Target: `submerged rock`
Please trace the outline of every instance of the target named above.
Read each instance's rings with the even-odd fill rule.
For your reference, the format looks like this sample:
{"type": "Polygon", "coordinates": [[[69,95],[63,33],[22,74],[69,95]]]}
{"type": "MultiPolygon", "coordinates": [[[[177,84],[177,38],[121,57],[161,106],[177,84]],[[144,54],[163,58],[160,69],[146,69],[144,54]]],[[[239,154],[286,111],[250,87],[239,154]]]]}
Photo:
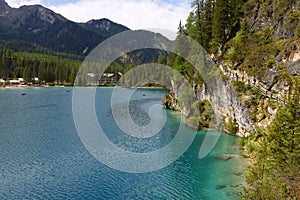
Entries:
{"type": "Polygon", "coordinates": [[[232,173],[237,176],[240,176],[244,173],[240,171],[236,171],[232,173]]]}
{"type": "Polygon", "coordinates": [[[222,160],[227,161],[233,158],[234,156],[230,154],[217,154],[213,156],[215,157],[214,158],[222,160]]]}
{"type": "Polygon", "coordinates": [[[230,187],[236,188],[240,186],[239,184],[231,184],[230,187]]]}
{"type": "Polygon", "coordinates": [[[217,188],[219,190],[224,188],[227,187],[225,184],[220,184],[216,186],[216,190],[217,188]]]}

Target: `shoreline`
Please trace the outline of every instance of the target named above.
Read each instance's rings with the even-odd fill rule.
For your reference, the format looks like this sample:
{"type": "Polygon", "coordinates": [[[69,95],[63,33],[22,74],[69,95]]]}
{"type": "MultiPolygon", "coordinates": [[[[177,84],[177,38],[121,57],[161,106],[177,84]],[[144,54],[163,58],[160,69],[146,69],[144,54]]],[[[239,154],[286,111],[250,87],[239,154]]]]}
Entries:
{"type": "Polygon", "coordinates": [[[24,85],[26,86],[1,86],[0,89],[24,89],[39,88],[67,88],[72,86],[58,86],[60,85],[56,86],[47,86],[49,85],[45,86],[30,86],[24,85]]]}
{"type": "MultiPolygon", "coordinates": [[[[119,86],[68,86],[60,85],[48,86],[50,85],[37,86],[19,85],[11,85],[7,86],[0,86],[0,89],[23,89],[40,88],[69,88],[84,87],[88,87],[105,88],[110,88],[121,87],[119,86]]],[[[167,89],[163,87],[158,87],[144,86],[142,87],[130,87],[127,89],[167,89]]],[[[126,88],[128,87],[123,87],[126,88]]]]}

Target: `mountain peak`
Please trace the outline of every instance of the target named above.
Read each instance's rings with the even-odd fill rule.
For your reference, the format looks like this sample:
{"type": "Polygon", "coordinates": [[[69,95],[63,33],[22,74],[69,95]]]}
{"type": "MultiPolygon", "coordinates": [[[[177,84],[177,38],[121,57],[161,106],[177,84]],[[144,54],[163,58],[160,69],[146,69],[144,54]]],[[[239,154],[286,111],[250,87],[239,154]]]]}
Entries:
{"type": "Polygon", "coordinates": [[[4,1],[6,0],[0,0],[0,11],[6,10],[10,8],[9,5],[4,1]]]}
{"type": "Polygon", "coordinates": [[[82,23],[82,26],[91,31],[98,33],[104,34],[107,36],[111,36],[121,32],[129,30],[129,28],[120,24],[118,24],[106,18],[102,18],[104,19],[100,19],[94,20],[96,19],[91,20],[86,23],[82,23]]]}

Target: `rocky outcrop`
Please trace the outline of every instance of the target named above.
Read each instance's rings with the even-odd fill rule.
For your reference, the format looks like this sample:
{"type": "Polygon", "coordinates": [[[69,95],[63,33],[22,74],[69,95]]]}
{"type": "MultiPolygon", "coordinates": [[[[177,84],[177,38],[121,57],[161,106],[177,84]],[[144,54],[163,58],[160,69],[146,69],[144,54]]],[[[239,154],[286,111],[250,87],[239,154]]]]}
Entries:
{"type": "MultiPolygon", "coordinates": [[[[221,126],[219,121],[213,122],[212,128],[215,128],[224,130],[224,123],[226,119],[233,118],[234,122],[238,124],[238,130],[235,134],[242,137],[247,136],[254,130],[254,125],[252,121],[249,116],[249,112],[246,105],[242,104],[240,100],[237,98],[236,94],[233,89],[230,81],[223,82],[222,80],[217,80],[219,81],[215,82],[213,87],[208,88],[206,84],[194,85],[194,92],[197,100],[207,100],[211,103],[213,111],[215,115],[221,122],[221,126]]],[[[184,116],[188,116],[189,114],[190,108],[178,105],[178,98],[184,94],[181,88],[172,81],[172,89],[171,93],[165,96],[162,102],[164,108],[176,110],[180,110],[184,116]]],[[[195,127],[190,125],[188,126],[195,127]]]]}
{"type": "Polygon", "coordinates": [[[275,40],[282,38],[282,37],[287,38],[291,38],[298,34],[295,28],[300,21],[294,20],[290,21],[290,17],[295,14],[295,13],[299,7],[298,1],[256,1],[256,3],[252,2],[247,5],[247,9],[245,13],[246,19],[247,24],[249,24],[251,29],[256,32],[261,31],[270,31],[270,36],[275,40]]]}
{"type": "Polygon", "coordinates": [[[290,90],[289,86],[283,82],[279,82],[279,76],[280,76],[276,68],[271,68],[266,74],[266,80],[261,80],[255,77],[247,75],[244,70],[242,73],[240,70],[233,70],[228,67],[224,64],[220,62],[219,67],[224,74],[228,76],[229,80],[232,81],[234,80],[243,82],[252,86],[253,87],[257,88],[263,95],[280,103],[285,104],[290,90]]]}
{"type": "MultiPolygon", "coordinates": [[[[231,117],[238,125],[238,131],[236,134],[239,136],[248,136],[250,132],[254,130],[254,125],[252,121],[249,116],[249,112],[246,105],[242,104],[240,100],[237,97],[235,92],[231,85],[231,81],[226,81],[225,84],[219,84],[219,87],[215,87],[213,91],[209,91],[208,87],[197,87],[199,88],[196,92],[197,99],[207,99],[215,105],[212,105],[214,112],[217,112],[218,115],[223,117],[224,122],[231,117]]],[[[224,131],[224,125],[223,128],[224,131]]]]}
{"type": "Polygon", "coordinates": [[[177,105],[177,100],[174,93],[168,93],[170,94],[166,94],[163,98],[162,101],[162,105],[164,109],[168,109],[178,111],[180,110],[178,103],[177,105]]]}
{"type": "MultiPolygon", "coordinates": [[[[194,92],[197,100],[208,100],[212,105],[214,113],[218,116],[220,116],[225,123],[230,122],[238,125],[236,135],[243,137],[244,136],[248,136],[256,127],[266,127],[275,118],[277,109],[273,106],[269,105],[271,100],[279,104],[283,104],[287,103],[290,87],[283,81],[278,81],[279,74],[275,68],[269,69],[268,75],[264,81],[258,79],[238,70],[232,70],[222,63],[217,63],[222,74],[226,77],[224,82],[222,83],[215,82],[215,87],[208,88],[206,84],[194,85],[194,92]],[[259,110],[250,112],[257,112],[255,113],[250,113],[249,105],[245,105],[243,99],[251,98],[245,94],[238,99],[237,94],[232,85],[232,81],[240,81],[250,86],[259,90],[263,96],[262,100],[258,100],[258,105],[254,105],[259,110]],[[252,121],[251,114],[255,115],[256,121],[252,121]]],[[[177,100],[182,94],[181,90],[172,80],[172,92],[164,97],[163,102],[163,107],[167,109],[180,110],[187,117],[190,109],[183,107],[185,108],[179,106],[177,100]]],[[[222,125],[223,130],[227,131],[229,130],[224,129],[224,124],[222,125]]]]}
{"type": "Polygon", "coordinates": [[[297,75],[300,76],[300,47],[295,51],[290,53],[290,54],[287,59],[284,59],[283,62],[287,67],[287,71],[293,75],[293,76],[297,75]]]}

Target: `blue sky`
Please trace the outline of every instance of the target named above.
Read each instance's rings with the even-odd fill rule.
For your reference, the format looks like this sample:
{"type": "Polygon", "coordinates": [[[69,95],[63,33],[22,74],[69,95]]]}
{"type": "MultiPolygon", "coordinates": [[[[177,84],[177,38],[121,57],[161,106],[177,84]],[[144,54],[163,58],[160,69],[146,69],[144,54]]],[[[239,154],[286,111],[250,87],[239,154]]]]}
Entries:
{"type": "Polygon", "coordinates": [[[164,29],[176,31],[180,20],[185,21],[188,15],[191,10],[190,6],[192,0],[119,0],[6,0],[9,5],[13,7],[19,7],[22,5],[40,4],[45,6],[73,21],[80,22],[85,22],[91,19],[107,18],[113,21],[127,26],[132,29],[150,29],[148,28],[164,29]]]}

